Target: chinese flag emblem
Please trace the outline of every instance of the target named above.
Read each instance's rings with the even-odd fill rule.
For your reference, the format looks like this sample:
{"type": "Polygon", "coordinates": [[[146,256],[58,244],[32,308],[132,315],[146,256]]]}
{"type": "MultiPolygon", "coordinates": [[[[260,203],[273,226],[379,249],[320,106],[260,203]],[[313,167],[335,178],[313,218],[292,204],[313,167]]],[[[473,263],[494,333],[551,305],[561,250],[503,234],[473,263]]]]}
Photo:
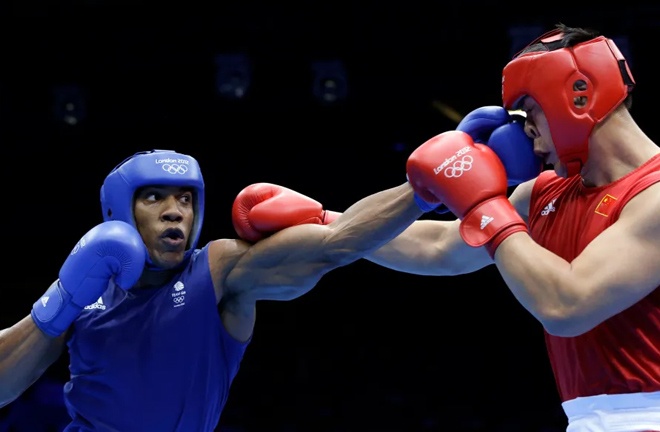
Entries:
{"type": "Polygon", "coordinates": [[[595,213],[605,217],[609,216],[610,210],[617,198],[607,193],[601,200],[595,209],[595,213]]]}

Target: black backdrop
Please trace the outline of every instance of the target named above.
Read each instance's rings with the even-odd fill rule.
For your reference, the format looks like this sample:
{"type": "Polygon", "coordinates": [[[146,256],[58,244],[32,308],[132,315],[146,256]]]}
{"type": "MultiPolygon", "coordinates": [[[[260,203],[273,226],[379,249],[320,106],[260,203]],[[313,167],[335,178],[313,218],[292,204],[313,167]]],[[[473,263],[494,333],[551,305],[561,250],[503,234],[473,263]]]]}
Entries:
{"type": "MultiPolygon", "coordinates": [[[[559,5],[539,16],[526,11],[521,3],[502,7],[498,2],[431,3],[408,1],[385,6],[377,2],[274,5],[267,2],[210,5],[181,4],[169,7],[142,2],[127,4],[88,1],[6,4],[0,96],[3,153],[5,271],[0,310],[3,328],[28,314],[32,303],[56,276],[61,263],[78,238],[101,219],[98,191],[105,174],[127,155],[146,148],[171,148],[197,156],[207,183],[206,221],[201,240],[234,236],[230,218],[231,201],[241,188],[258,180],[279,183],[316,198],[331,209],[342,210],[363,196],[403,182],[406,156],[422,141],[456,125],[439,107],[443,103],[462,115],[477,106],[499,104],[501,69],[512,51],[509,27],[530,25],[548,29],[556,22],[597,28],[611,36],[628,36],[630,58],[638,86],[633,114],[652,137],[657,133],[650,108],[659,88],[651,77],[659,8],[627,3],[628,9],[576,11],[559,5]],[[229,52],[245,53],[252,63],[251,84],[243,100],[224,100],[216,90],[215,56],[229,52]],[[314,98],[310,63],[326,59],[339,59],[346,65],[348,88],[346,100],[327,107],[314,98]],[[81,89],[85,116],[73,127],[57,118],[59,95],[72,86],[81,89]]],[[[260,303],[256,333],[233,387],[223,421],[226,430],[489,430],[547,430],[565,425],[544,349],[540,325],[516,303],[492,266],[472,275],[430,278],[397,273],[362,261],[328,274],[309,295],[289,303],[260,303]]],[[[57,382],[67,378],[65,357],[43,377],[57,382]]]]}

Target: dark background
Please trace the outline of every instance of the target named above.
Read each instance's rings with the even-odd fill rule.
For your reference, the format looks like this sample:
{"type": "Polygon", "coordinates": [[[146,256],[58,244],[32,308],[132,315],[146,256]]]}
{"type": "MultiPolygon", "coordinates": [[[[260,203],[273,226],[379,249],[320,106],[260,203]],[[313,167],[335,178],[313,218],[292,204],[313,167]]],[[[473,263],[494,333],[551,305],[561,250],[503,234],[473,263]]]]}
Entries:
{"type": "MultiPolygon", "coordinates": [[[[4,193],[3,222],[6,264],[0,309],[1,328],[8,327],[29,313],[32,304],[54,279],[63,260],[80,236],[101,220],[98,192],[106,172],[135,151],[164,147],[197,156],[207,183],[207,205],[201,243],[220,237],[235,237],[229,213],[235,195],[250,183],[264,181],[285,185],[322,201],[328,209],[342,210],[366,195],[405,182],[405,158],[421,142],[456,125],[456,118],[479,106],[500,104],[501,69],[521,43],[510,35],[522,32],[525,43],[560,21],[570,25],[596,28],[621,43],[638,83],[632,114],[652,138],[659,133],[653,117],[659,86],[654,75],[660,7],[625,1],[614,8],[544,4],[535,12],[525,2],[303,2],[297,5],[258,2],[156,4],[147,2],[61,1],[2,3],[2,48],[0,95],[4,193]],[[217,81],[232,69],[215,61],[224,54],[243,54],[250,64],[248,87],[243,99],[226,98],[217,81]],[[314,64],[339,60],[344,66],[345,98],[327,104],[318,99],[314,64]],[[64,121],[67,113],[77,118],[75,126],[64,121]],[[66,113],[66,103],[73,102],[74,112],[66,113]]],[[[546,357],[541,326],[513,299],[493,266],[468,276],[424,277],[399,273],[362,261],[328,274],[310,294],[291,302],[261,303],[255,334],[233,388],[221,423],[225,431],[560,431],[566,426],[546,357]]],[[[0,431],[57,431],[58,426],[47,426],[49,413],[60,415],[61,384],[67,377],[66,355],[20,399],[0,411],[0,431]]]]}

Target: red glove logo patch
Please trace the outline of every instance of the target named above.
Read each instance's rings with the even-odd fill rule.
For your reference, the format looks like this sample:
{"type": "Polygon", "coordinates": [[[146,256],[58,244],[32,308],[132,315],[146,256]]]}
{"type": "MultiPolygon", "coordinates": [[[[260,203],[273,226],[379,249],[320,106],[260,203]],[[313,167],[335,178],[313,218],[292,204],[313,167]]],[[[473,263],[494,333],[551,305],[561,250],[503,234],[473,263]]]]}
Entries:
{"type": "Polygon", "coordinates": [[[457,151],[455,154],[450,157],[445,159],[438,167],[434,168],[434,173],[437,175],[444,171],[445,177],[451,178],[460,177],[465,171],[469,171],[472,167],[473,160],[472,156],[466,154],[474,149],[470,146],[465,146],[457,151]],[[457,159],[462,156],[464,156],[460,159],[457,159]]]}
{"type": "Polygon", "coordinates": [[[469,171],[472,168],[473,160],[472,156],[467,155],[459,160],[454,162],[450,167],[445,168],[444,172],[445,176],[449,178],[453,178],[460,177],[465,171],[469,171]]]}

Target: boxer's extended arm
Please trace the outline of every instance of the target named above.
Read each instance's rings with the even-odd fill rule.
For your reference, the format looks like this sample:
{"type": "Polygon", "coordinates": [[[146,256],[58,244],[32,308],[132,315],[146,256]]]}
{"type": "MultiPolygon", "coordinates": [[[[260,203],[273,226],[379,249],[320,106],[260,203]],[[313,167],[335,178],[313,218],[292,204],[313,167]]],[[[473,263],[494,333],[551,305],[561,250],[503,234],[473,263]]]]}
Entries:
{"type": "Polygon", "coordinates": [[[13,326],[0,331],[0,407],[9,404],[17,398],[45,372],[50,365],[54,363],[63,351],[65,344],[65,335],[56,338],[48,337],[38,328],[31,317],[27,316],[13,326]]]}
{"type": "MultiPolygon", "coordinates": [[[[369,261],[394,270],[413,274],[442,276],[468,273],[482,268],[494,262],[483,249],[470,247],[463,240],[458,231],[459,221],[418,220],[398,236],[380,248],[364,257],[369,261]]],[[[322,204],[301,194],[281,186],[265,183],[248,186],[238,195],[234,205],[234,222],[237,233],[246,240],[253,240],[262,238],[286,227],[303,223],[327,224],[336,219],[341,213],[323,209],[322,204]]],[[[528,213],[530,195],[534,180],[519,184],[509,199],[525,220],[528,213]]],[[[225,250],[237,250],[238,248],[231,246],[225,250]]],[[[224,251],[225,255],[235,255],[224,251]]]]}
{"type": "Polygon", "coordinates": [[[493,263],[485,249],[468,246],[461,237],[458,230],[460,221],[419,220],[415,222],[401,234],[382,247],[365,257],[369,261],[394,270],[413,274],[424,275],[442,276],[462,274],[473,272],[493,263]]]}
{"type": "Polygon", "coordinates": [[[575,336],[586,332],[610,317],[626,309],[646,296],[660,285],[660,220],[656,211],[660,206],[660,184],[655,184],[639,194],[626,205],[617,221],[599,235],[570,263],[535,243],[529,236],[523,233],[516,233],[502,242],[495,255],[496,264],[507,284],[520,303],[540,321],[550,333],[562,336],[575,336]]]}
{"type": "Polygon", "coordinates": [[[301,224],[284,229],[252,245],[229,272],[223,285],[224,296],[239,296],[248,302],[260,300],[290,300],[296,298],[312,289],[323,275],[335,268],[349,264],[363,257],[388,242],[421,216],[422,212],[414,201],[412,189],[408,183],[370,195],[351,206],[331,224],[301,224]]]}
{"type": "MultiPolygon", "coordinates": [[[[484,248],[475,248],[467,245],[463,240],[459,232],[460,219],[452,221],[424,220],[416,221],[402,233],[391,241],[367,256],[366,259],[382,266],[396,270],[413,274],[442,276],[462,274],[473,272],[494,263],[484,248]]],[[[528,217],[531,192],[535,179],[517,185],[509,198],[511,203],[525,221],[528,217]]]]}

